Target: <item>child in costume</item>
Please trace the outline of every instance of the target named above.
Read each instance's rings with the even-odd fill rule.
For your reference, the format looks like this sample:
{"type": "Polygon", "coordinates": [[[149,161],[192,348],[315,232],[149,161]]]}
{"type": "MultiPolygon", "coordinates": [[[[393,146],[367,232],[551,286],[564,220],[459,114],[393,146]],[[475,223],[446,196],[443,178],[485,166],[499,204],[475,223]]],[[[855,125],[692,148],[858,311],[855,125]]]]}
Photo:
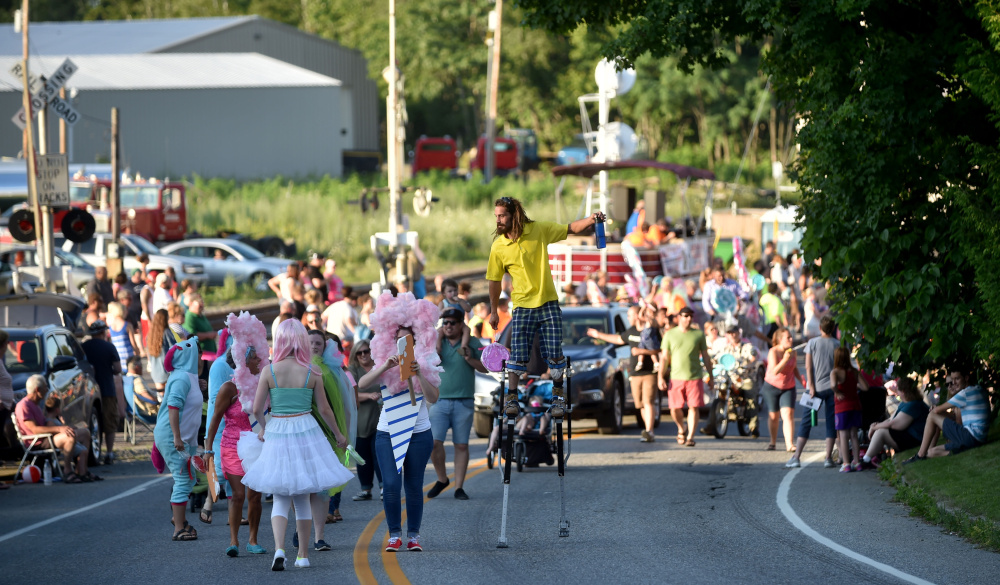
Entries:
{"type": "Polygon", "coordinates": [[[423,509],[423,477],[433,444],[427,404],[437,402],[441,368],[436,346],[438,336],[435,326],[439,312],[437,307],[428,301],[415,299],[413,293],[401,293],[396,297],[384,292],[380,297],[371,318],[372,328],[376,333],[371,342],[372,357],[378,365],[362,377],[357,384],[362,387],[381,381],[384,406],[379,418],[375,440],[375,449],[383,480],[383,504],[389,535],[386,552],[397,552],[402,544],[400,492],[405,488],[408,526],[407,550],[420,551],[419,534],[423,509]],[[415,374],[413,382],[417,405],[411,405],[408,382],[401,380],[398,370],[397,340],[413,334],[414,342],[415,374]]]}
{"type": "Polygon", "coordinates": [[[256,542],[261,515],[261,494],[253,490],[246,490],[242,483],[244,471],[238,452],[237,445],[242,432],[251,432],[251,423],[241,401],[241,395],[248,397],[255,395],[262,364],[267,362],[257,352],[257,347],[267,348],[266,328],[257,318],[244,311],[238,317],[231,313],[227,318],[228,344],[232,346],[226,353],[224,359],[217,359],[210,372],[210,379],[218,370],[218,362],[224,362],[233,375],[218,388],[205,441],[206,453],[215,454],[216,467],[221,467],[230,486],[229,519],[231,542],[225,553],[232,558],[239,555],[238,533],[241,522],[244,499],[248,501],[249,540],[246,550],[252,554],[265,554],[267,550],[256,542]]]}
{"type": "MultiPolygon", "coordinates": [[[[321,373],[311,365],[306,330],[298,320],[287,320],[278,325],[274,342],[273,362],[260,379],[253,405],[253,412],[257,422],[259,444],[253,445],[254,437],[246,432],[242,435],[237,449],[246,471],[242,482],[245,486],[258,492],[274,494],[271,520],[276,549],[271,570],[284,570],[285,553],[283,548],[289,509],[294,502],[298,534],[310,534],[312,517],[308,495],[343,485],[354,475],[341,464],[322,431],[311,415],[312,400],[316,400],[322,418],[334,432],[339,446],[346,447],[347,440],[340,431],[326,398],[321,373]],[[263,416],[269,400],[272,420],[266,421],[263,416]]],[[[295,567],[309,567],[308,546],[299,546],[295,567]]]]}
{"type": "Polygon", "coordinates": [[[195,471],[191,462],[197,447],[197,436],[201,421],[203,400],[197,375],[200,353],[196,338],[176,344],[164,357],[164,366],[169,375],[154,431],[154,444],[173,476],[174,484],[170,500],[175,531],[172,538],[176,541],[196,540],[197,532],[186,522],[185,509],[189,495],[195,483],[195,471]]]}

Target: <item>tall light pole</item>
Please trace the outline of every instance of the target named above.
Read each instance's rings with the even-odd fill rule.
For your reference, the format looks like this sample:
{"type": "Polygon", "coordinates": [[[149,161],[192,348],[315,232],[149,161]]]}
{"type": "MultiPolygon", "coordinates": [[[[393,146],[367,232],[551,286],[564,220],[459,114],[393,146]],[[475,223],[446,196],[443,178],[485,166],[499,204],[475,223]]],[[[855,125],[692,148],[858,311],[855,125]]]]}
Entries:
{"type": "Polygon", "coordinates": [[[400,182],[403,134],[401,126],[402,118],[399,96],[399,73],[396,63],[396,55],[395,40],[396,36],[395,13],[395,0],[389,0],[389,65],[382,73],[388,84],[386,127],[387,125],[387,147],[388,181],[390,196],[389,232],[394,240],[393,249],[395,256],[397,275],[405,274],[405,256],[400,236],[403,230],[402,212],[400,202],[400,182]]]}
{"type": "Polygon", "coordinates": [[[495,161],[494,142],[496,130],[497,104],[497,98],[499,81],[503,0],[496,0],[495,10],[490,12],[489,21],[489,29],[493,31],[492,38],[486,43],[491,52],[491,58],[489,62],[489,69],[486,128],[485,155],[485,171],[484,180],[490,183],[495,173],[495,161]]]}

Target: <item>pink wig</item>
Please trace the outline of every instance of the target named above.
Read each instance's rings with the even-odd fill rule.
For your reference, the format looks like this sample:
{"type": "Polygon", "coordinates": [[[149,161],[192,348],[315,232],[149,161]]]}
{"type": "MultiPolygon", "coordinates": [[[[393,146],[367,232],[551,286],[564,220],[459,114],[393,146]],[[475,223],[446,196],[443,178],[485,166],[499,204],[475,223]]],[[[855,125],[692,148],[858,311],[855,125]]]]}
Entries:
{"type": "MultiPolygon", "coordinates": [[[[379,296],[375,310],[370,317],[372,330],[376,332],[370,343],[373,359],[378,365],[397,353],[396,338],[397,331],[402,327],[409,327],[414,333],[415,357],[420,366],[421,374],[435,387],[440,386],[440,358],[436,350],[437,333],[435,326],[439,316],[439,308],[427,300],[417,300],[411,292],[401,293],[394,298],[391,293],[387,292],[379,296]]],[[[395,395],[408,389],[407,383],[399,379],[398,366],[386,371],[380,381],[395,395]]],[[[420,393],[420,384],[414,384],[414,389],[420,393]]]]}
{"type": "Polygon", "coordinates": [[[272,361],[276,363],[286,358],[290,355],[294,355],[295,360],[304,367],[311,368],[311,353],[306,330],[302,323],[294,319],[288,319],[279,324],[275,335],[272,361]]]}
{"type": "Polygon", "coordinates": [[[242,310],[238,317],[232,313],[228,314],[225,330],[234,338],[231,350],[235,366],[233,381],[237,388],[241,406],[244,412],[251,413],[254,399],[256,394],[260,374],[254,375],[246,365],[248,350],[252,348],[261,361],[260,367],[262,372],[269,364],[267,347],[266,328],[258,318],[242,310]]]}

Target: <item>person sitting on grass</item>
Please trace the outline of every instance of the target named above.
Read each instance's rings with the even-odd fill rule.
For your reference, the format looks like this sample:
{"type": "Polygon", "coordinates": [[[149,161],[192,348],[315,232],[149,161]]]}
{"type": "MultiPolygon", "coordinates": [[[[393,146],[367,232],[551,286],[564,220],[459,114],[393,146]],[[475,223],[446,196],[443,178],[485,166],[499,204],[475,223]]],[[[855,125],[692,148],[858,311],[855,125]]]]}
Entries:
{"type": "Polygon", "coordinates": [[[921,444],[918,452],[902,463],[908,464],[925,459],[959,453],[985,444],[989,428],[990,405],[987,393],[978,385],[968,385],[968,375],[964,372],[956,370],[947,375],[947,386],[951,397],[944,403],[934,408],[928,415],[921,444]],[[937,445],[938,436],[942,431],[947,441],[944,445],[937,445]]]}
{"type": "Polygon", "coordinates": [[[886,446],[897,452],[914,448],[920,445],[929,409],[914,381],[907,377],[900,377],[896,383],[897,391],[903,401],[892,417],[884,421],[873,423],[867,431],[870,443],[862,462],[862,469],[876,469],[878,463],[877,458],[886,446]]]}

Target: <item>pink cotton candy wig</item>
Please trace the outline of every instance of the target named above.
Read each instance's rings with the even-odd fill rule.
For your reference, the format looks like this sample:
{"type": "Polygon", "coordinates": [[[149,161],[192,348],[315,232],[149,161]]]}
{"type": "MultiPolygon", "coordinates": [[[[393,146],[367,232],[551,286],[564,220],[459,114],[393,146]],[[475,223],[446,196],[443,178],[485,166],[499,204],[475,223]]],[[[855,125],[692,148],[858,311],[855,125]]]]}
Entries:
{"type": "Polygon", "coordinates": [[[311,368],[311,352],[308,340],[308,334],[302,323],[295,319],[288,319],[279,324],[275,335],[272,361],[276,363],[292,355],[299,364],[307,368],[311,368]]]}
{"type": "Polygon", "coordinates": [[[242,310],[238,316],[232,313],[228,315],[224,331],[228,331],[233,341],[231,349],[235,366],[233,381],[237,388],[241,406],[244,412],[251,413],[257,390],[260,374],[254,375],[246,365],[248,350],[252,348],[261,361],[261,372],[268,366],[269,362],[268,356],[267,331],[262,322],[256,317],[242,310]]]}
{"type": "MultiPolygon", "coordinates": [[[[420,366],[421,374],[435,387],[440,386],[440,358],[436,350],[437,334],[435,326],[439,316],[439,308],[427,300],[417,300],[411,292],[401,293],[395,297],[387,291],[378,298],[375,311],[371,315],[371,327],[375,334],[370,343],[372,357],[376,364],[380,364],[397,353],[396,334],[401,327],[411,328],[414,335],[415,357],[420,366]]],[[[393,395],[408,390],[408,383],[399,379],[398,366],[385,372],[380,381],[388,388],[393,395]]],[[[414,381],[414,391],[421,392],[420,385],[414,381]]]]}

